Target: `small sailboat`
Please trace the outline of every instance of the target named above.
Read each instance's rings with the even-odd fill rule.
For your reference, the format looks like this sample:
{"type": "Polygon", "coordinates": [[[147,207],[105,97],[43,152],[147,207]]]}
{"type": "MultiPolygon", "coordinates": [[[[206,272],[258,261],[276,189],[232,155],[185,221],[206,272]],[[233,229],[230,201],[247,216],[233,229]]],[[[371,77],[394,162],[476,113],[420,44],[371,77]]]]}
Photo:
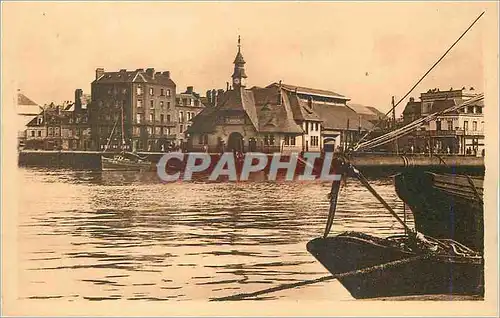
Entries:
{"type": "MultiPolygon", "coordinates": [[[[101,167],[103,171],[117,170],[128,171],[140,171],[149,170],[154,167],[153,163],[145,158],[147,157],[142,157],[137,154],[133,152],[126,151],[125,148],[126,145],[124,133],[124,124],[123,107],[122,105],[121,114],[121,138],[122,136],[121,151],[118,153],[116,153],[109,157],[104,154],[101,157],[101,167]]],[[[110,135],[104,152],[106,152],[109,148],[118,120],[117,120],[112,130],[110,135]]]]}
{"type": "Polygon", "coordinates": [[[123,151],[123,152],[114,155],[111,158],[103,156],[101,158],[102,171],[117,170],[124,170],[135,171],[150,170],[152,167],[152,163],[146,159],[141,157],[136,154],[131,152],[127,152],[123,151]]]}

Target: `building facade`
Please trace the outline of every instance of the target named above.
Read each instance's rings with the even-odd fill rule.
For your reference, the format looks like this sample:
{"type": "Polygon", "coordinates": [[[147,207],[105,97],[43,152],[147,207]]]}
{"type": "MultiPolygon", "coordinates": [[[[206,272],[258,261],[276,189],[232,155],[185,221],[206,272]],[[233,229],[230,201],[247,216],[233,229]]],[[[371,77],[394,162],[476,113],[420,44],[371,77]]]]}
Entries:
{"type": "Polygon", "coordinates": [[[62,105],[56,105],[52,102],[50,105],[44,106],[42,111],[28,123],[26,131],[26,137],[25,148],[29,149],[52,150],[91,150],[90,128],[89,119],[87,110],[81,108],[81,104],[77,103],[66,103],[62,105]]]}
{"type": "Polygon", "coordinates": [[[349,146],[361,133],[374,126],[346,105],[349,98],[335,92],[285,84],[280,82],[271,84],[263,88],[259,87],[246,88],[247,75],[245,68],[246,63],[241,52],[240,42],[238,39],[238,50],[233,64],[232,85],[227,85],[226,90],[207,91],[207,107],[193,119],[193,123],[187,132],[189,150],[214,152],[229,151],[289,152],[333,150],[349,146]]]}
{"type": "Polygon", "coordinates": [[[183,146],[187,140],[185,136],[186,131],[192,124],[194,117],[200,113],[205,107],[205,105],[202,99],[198,93],[194,92],[194,86],[188,86],[185,92],[176,95],[176,107],[178,122],[177,126],[178,136],[177,141],[179,145],[183,146]]]}
{"type": "Polygon", "coordinates": [[[130,71],[123,69],[117,72],[106,72],[101,68],[97,68],[95,80],[91,84],[91,90],[92,101],[89,109],[92,132],[92,145],[95,150],[114,149],[122,149],[134,151],[163,151],[175,143],[178,133],[177,128],[178,116],[175,109],[176,93],[176,85],[170,77],[170,71],[157,72],[152,68],[130,71]]]}
{"type": "Polygon", "coordinates": [[[18,147],[23,148],[25,147],[26,137],[27,139],[26,131],[27,125],[39,114],[43,107],[40,106],[18,90],[17,96],[16,111],[17,129],[18,147]]]}
{"type": "MultiPolygon", "coordinates": [[[[457,110],[453,112],[438,116],[415,132],[409,137],[409,146],[411,146],[419,152],[428,152],[448,154],[473,155],[478,156],[484,154],[484,101],[479,101],[471,105],[457,110]]],[[[469,89],[463,88],[463,89],[444,91],[437,89],[430,90],[420,95],[420,101],[410,100],[403,113],[405,123],[409,123],[416,119],[423,117],[435,112],[441,111],[450,107],[458,105],[471,98],[478,95],[473,88],[469,89]]]]}

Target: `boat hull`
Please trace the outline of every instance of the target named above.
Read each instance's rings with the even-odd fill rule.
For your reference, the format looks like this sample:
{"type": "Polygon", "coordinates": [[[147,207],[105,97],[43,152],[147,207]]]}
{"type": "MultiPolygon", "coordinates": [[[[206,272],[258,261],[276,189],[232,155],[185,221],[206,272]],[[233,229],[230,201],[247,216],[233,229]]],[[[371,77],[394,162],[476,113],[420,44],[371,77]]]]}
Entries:
{"type": "Polygon", "coordinates": [[[125,162],[104,157],[101,157],[101,166],[103,171],[146,171],[152,169],[152,164],[148,162],[141,163],[129,162],[125,162]]]}
{"type": "MultiPolygon", "coordinates": [[[[388,266],[381,269],[338,279],[342,284],[356,299],[417,295],[484,295],[484,275],[482,258],[440,257],[429,257],[393,266],[388,266]]],[[[376,240],[360,234],[355,236],[349,235],[314,239],[307,244],[308,251],[333,275],[357,270],[415,256],[414,253],[405,252],[396,247],[387,247],[381,238],[376,240]]]]}
{"type": "MultiPolygon", "coordinates": [[[[413,213],[416,230],[436,238],[450,238],[478,251],[482,252],[484,245],[484,233],[483,204],[478,198],[469,182],[465,176],[438,174],[420,171],[413,171],[396,175],[395,180],[396,193],[409,207],[413,213]]],[[[472,178],[479,196],[482,198],[483,191],[481,178],[472,178]]]]}

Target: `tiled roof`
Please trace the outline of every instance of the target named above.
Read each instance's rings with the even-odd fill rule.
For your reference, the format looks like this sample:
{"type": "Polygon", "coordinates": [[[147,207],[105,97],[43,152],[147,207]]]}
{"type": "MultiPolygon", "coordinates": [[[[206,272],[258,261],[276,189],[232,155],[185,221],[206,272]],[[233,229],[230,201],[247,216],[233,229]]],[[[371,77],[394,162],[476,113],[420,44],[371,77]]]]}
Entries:
{"type": "Polygon", "coordinates": [[[284,93],[282,105],[278,105],[278,90],[275,86],[270,88],[254,88],[250,90],[238,89],[227,91],[221,96],[217,106],[205,108],[199,115],[194,118],[192,126],[187,131],[191,133],[210,132],[215,130],[217,116],[229,112],[240,111],[247,115],[250,121],[256,130],[260,132],[272,132],[295,133],[299,134],[303,132],[302,128],[295,122],[292,113],[289,100],[284,93]]]}
{"type": "Polygon", "coordinates": [[[288,95],[290,102],[293,114],[294,114],[294,119],[298,121],[302,121],[306,120],[311,121],[321,121],[320,117],[310,108],[307,102],[300,98],[294,93],[288,92],[287,96],[288,95]]]}
{"type": "Polygon", "coordinates": [[[404,111],[403,109],[403,114],[411,114],[420,115],[421,113],[421,103],[419,100],[418,102],[414,101],[409,101],[405,107],[404,111]]]}
{"type": "Polygon", "coordinates": [[[330,130],[336,130],[340,129],[343,130],[347,129],[348,121],[349,123],[349,130],[358,130],[358,126],[363,130],[368,130],[372,128],[373,124],[346,106],[340,106],[316,103],[313,103],[313,108],[314,112],[318,114],[321,119],[322,119],[324,128],[330,130]]]}
{"type": "MultiPolygon", "coordinates": [[[[453,99],[449,99],[445,100],[437,100],[433,102],[431,107],[432,112],[437,112],[442,111],[453,106],[457,105],[457,101],[456,101],[453,99]]],[[[451,112],[457,114],[458,112],[459,111],[454,111],[456,112],[451,112]]]]}
{"type": "Polygon", "coordinates": [[[41,111],[41,107],[34,102],[23,94],[22,93],[18,93],[17,105],[16,110],[17,114],[22,115],[28,115],[32,116],[36,115],[41,111]]]}
{"type": "Polygon", "coordinates": [[[281,90],[281,102],[279,105],[279,91],[278,87],[267,87],[269,88],[257,89],[252,90],[255,97],[256,106],[258,111],[259,125],[259,131],[264,132],[272,132],[295,133],[299,134],[303,132],[302,128],[295,122],[289,98],[285,91],[281,90]]]}
{"type": "MultiPolygon", "coordinates": [[[[38,115],[43,115],[44,121],[41,125],[42,127],[46,124],[45,122],[49,123],[49,125],[60,124],[71,124],[70,119],[80,118],[81,119],[85,118],[87,121],[88,117],[87,112],[75,112],[71,110],[62,110],[58,111],[57,108],[51,107],[46,109],[44,115],[42,110],[38,115]]],[[[29,127],[40,126],[38,122],[37,115],[26,125],[29,127]]],[[[80,123],[84,123],[81,120],[80,123]]]]}
{"type": "MultiPolygon", "coordinates": [[[[331,130],[346,130],[349,120],[349,130],[358,130],[359,126],[363,130],[371,129],[374,125],[364,117],[345,105],[337,105],[333,103],[318,101],[311,101],[311,108],[307,101],[295,94],[295,89],[289,90],[290,86],[281,89],[281,104],[279,100],[280,92],[279,85],[272,84],[264,88],[254,87],[248,90],[232,90],[224,92],[216,107],[206,107],[199,115],[194,118],[192,126],[188,129],[188,133],[207,133],[215,131],[218,117],[224,116],[224,113],[239,111],[247,115],[250,121],[258,132],[304,133],[299,123],[304,120],[322,122],[325,128],[331,130]]],[[[369,109],[368,112],[376,116],[375,112],[369,109]]]]}
{"type": "Polygon", "coordinates": [[[245,62],[243,57],[240,51],[238,51],[238,52],[233,63],[234,64],[245,64],[245,62]]]}
{"type": "Polygon", "coordinates": [[[129,71],[123,70],[116,72],[104,72],[103,75],[96,79],[93,83],[145,83],[158,84],[168,86],[175,86],[175,84],[170,77],[169,73],[165,72],[155,72],[154,70],[151,72],[141,70],[129,71]]]}
{"type": "Polygon", "coordinates": [[[18,105],[26,105],[37,106],[39,105],[27,97],[23,94],[22,93],[18,93],[18,105]]]}
{"type": "MultiPolygon", "coordinates": [[[[329,97],[339,99],[349,100],[349,98],[345,96],[338,93],[332,91],[316,89],[298,86],[286,84],[281,84],[281,87],[286,90],[293,92],[294,92],[296,89],[298,94],[316,95],[318,96],[329,97]]],[[[280,84],[276,83],[271,84],[267,87],[272,86],[277,86],[280,84]]]]}
{"type": "Polygon", "coordinates": [[[357,104],[350,103],[346,105],[353,110],[358,114],[364,119],[371,122],[376,122],[381,119],[385,117],[385,114],[381,112],[377,109],[375,107],[358,104],[357,104]]]}
{"type": "Polygon", "coordinates": [[[380,111],[376,108],[372,106],[367,106],[365,107],[369,109],[375,114],[376,114],[377,117],[381,118],[385,117],[385,113],[384,113],[380,111]]]}

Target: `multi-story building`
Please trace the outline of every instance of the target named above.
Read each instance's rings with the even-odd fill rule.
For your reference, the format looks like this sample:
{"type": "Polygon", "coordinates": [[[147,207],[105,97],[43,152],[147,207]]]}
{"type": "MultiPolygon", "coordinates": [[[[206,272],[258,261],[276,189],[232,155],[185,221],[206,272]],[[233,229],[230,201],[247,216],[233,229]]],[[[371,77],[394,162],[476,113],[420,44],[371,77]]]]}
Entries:
{"type": "Polygon", "coordinates": [[[335,92],[278,83],[273,83],[264,88],[258,87],[246,88],[246,78],[245,63],[238,40],[238,52],[233,63],[232,86],[227,85],[226,90],[211,91],[207,92],[207,106],[199,115],[194,118],[192,126],[188,129],[188,148],[197,151],[205,149],[209,151],[250,151],[273,152],[309,151],[333,150],[339,147],[346,147],[355,141],[360,134],[373,126],[373,125],[346,105],[349,98],[335,92]]]}
{"type": "Polygon", "coordinates": [[[18,147],[25,147],[26,137],[26,132],[27,124],[40,113],[43,107],[40,106],[18,90],[17,99],[16,109],[17,117],[18,147]]]}
{"type": "MultiPolygon", "coordinates": [[[[410,146],[412,145],[420,151],[430,151],[440,153],[480,155],[483,153],[484,145],[484,117],[483,112],[484,104],[483,100],[453,112],[438,116],[413,134],[409,140],[410,146]]],[[[468,90],[464,88],[457,90],[441,91],[437,88],[421,94],[420,101],[410,100],[403,113],[405,123],[408,123],[417,119],[462,103],[466,100],[478,95],[472,87],[468,90]]]]}
{"type": "Polygon", "coordinates": [[[175,107],[176,85],[170,76],[170,71],[157,72],[152,68],[130,71],[123,69],[117,72],[106,72],[101,68],[97,68],[95,79],[92,83],[90,114],[93,147],[100,150],[109,149],[118,149],[152,151],[161,151],[166,149],[170,144],[174,143],[177,135],[176,126],[178,121],[175,107]]]}
{"type": "Polygon", "coordinates": [[[194,91],[194,86],[188,86],[185,92],[176,95],[176,108],[178,116],[178,122],[177,131],[179,132],[178,137],[178,143],[183,144],[185,140],[185,133],[187,129],[191,126],[193,118],[205,108],[205,106],[199,94],[194,91]]]}
{"type": "MultiPolygon", "coordinates": [[[[77,103],[66,102],[62,105],[55,105],[54,103],[44,106],[41,112],[27,124],[25,147],[29,149],[60,150],[90,150],[91,146],[90,141],[90,128],[88,114],[87,110],[82,108],[82,104],[79,100],[77,103]]],[[[78,95],[81,90],[77,90],[76,96],[78,95]]]]}

